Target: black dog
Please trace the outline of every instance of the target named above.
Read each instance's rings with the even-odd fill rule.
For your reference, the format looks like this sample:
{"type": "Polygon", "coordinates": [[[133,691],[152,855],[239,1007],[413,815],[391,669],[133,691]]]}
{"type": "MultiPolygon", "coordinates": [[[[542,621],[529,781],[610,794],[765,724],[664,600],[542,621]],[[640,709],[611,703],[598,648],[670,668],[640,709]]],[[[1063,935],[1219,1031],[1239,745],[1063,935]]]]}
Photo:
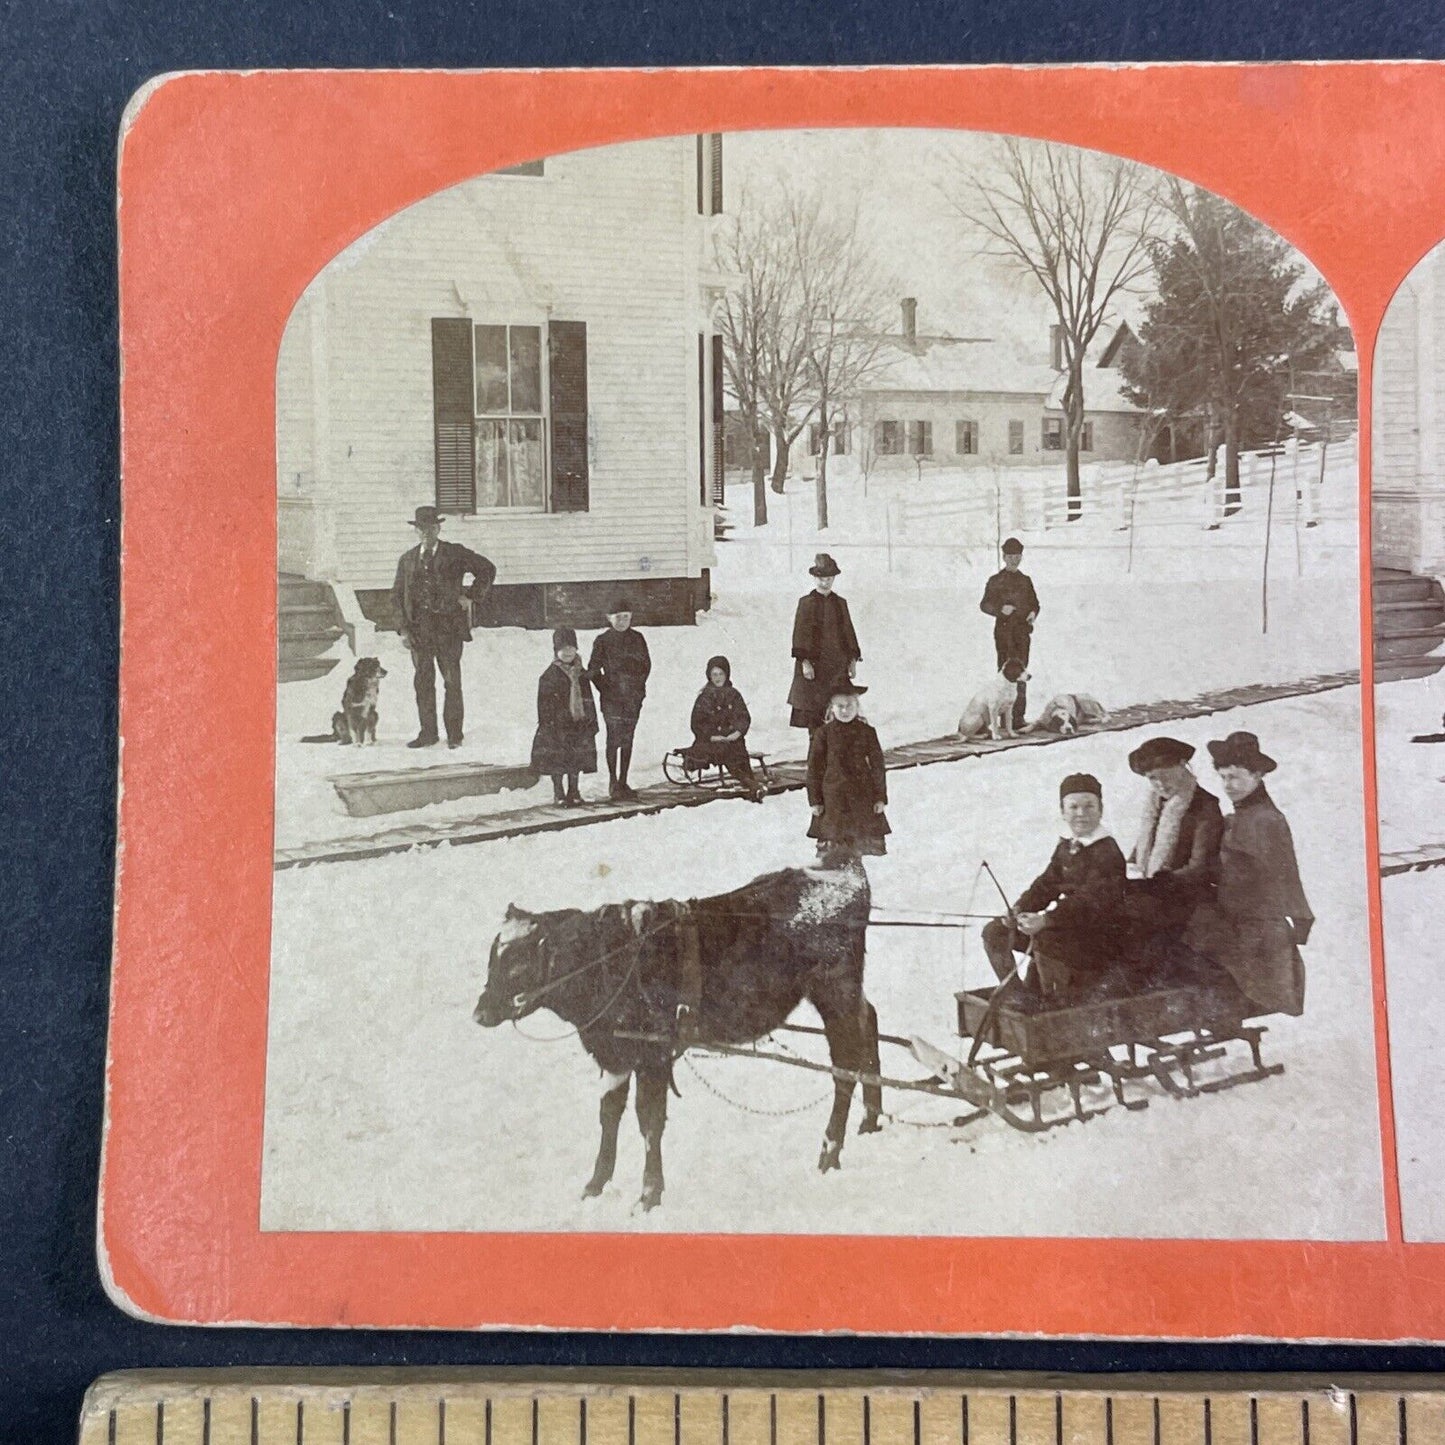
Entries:
{"type": "Polygon", "coordinates": [[[300,740],[305,743],[337,743],[342,745],[375,743],[378,717],[379,683],[387,674],[377,657],[361,657],[344,689],[340,710],[333,715],[331,734],[305,736],[300,740]]]}

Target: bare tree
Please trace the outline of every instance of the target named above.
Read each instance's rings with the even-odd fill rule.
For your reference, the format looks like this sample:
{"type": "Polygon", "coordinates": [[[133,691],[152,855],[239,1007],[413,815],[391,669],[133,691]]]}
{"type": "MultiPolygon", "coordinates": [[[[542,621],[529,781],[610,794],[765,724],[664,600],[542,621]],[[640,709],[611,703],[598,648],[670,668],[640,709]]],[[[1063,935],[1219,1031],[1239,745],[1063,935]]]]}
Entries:
{"type": "Polygon", "coordinates": [[[1158,208],[1152,171],[1122,159],[1054,144],[1010,137],[1000,140],[995,164],[947,194],[952,207],[982,239],[982,249],[1037,283],[1052,303],[1062,337],[1068,518],[1081,515],[1079,459],[1085,412],[1084,375],[1086,355],[1117,295],[1131,288],[1150,266],[1145,244],[1152,234],[1158,208]]]}
{"type": "Polygon", "coordinates": [[[888,286],[876,252],[861,228],[858,208],[831,214],[818,196],[789,198],[787,217],[796,265],[797,304],[806,322],[804,347],[805,367],[812,413],[819,430],[817,517],[820,530],[828,527],[827,465],[835,428],[861,385],[878,366],[884,344],[888,286]]]}
{"type": "Polygon", "coordinates": [[[733,225],[718,238],[717,249],[720,266],[740,278],[740,284],[729,291],[719,317],[719,329],[723,339],[723,359],[729,389],[736,400],[748,442],[753,485],[754,526],[767,524],[766,437],[771,429],[768,402],[776,338],[789,285],[793,261],[774,224],[770,225],[751,194],[744,192],[733,225]]]}

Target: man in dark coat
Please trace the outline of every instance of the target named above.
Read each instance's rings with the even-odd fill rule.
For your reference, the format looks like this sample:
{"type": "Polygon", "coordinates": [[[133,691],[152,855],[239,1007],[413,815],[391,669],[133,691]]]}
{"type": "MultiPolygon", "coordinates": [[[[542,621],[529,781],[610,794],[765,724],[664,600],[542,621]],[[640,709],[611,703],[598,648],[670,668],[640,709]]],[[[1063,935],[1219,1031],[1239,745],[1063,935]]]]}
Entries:
{"type": "Polygon", "coordinates": [[[606,726],[606,750],[610,799],[634,799],[637,793],[629,786],[628,777],[635,733],[651,669],[650,651],[643,635],[631,626],[633,605],[629,597],[617,597],[608,608],[609,627],[595,639],[588,666],[588,677],[596,689],[606,726]]]}
{"type": "Polygon", "coordinates": [[[795,675],[788,695],[792,726],[814,731],[822,725],[833,690],[839,683],[853,679],[861,655],[846,601],[832,590],[841,569],[831,555],[819,553],[809,571],[814,580],[814,589],[797,602],[792,642],[795,675]]]}
{"type": "Polygon", "coordinates": [[[1124,937],[1118,913],[1126,872],[1124,854],[1102,823],[1102,787],[1096,778],[1085,773],[1066,776],[1059,789],[1064,828],[1047,867],[1017,899],[1010,919],[994,919],[983,927],[982,941],[989,961],[999,979],[1006,981],[1016,974],[1015,952],[1032,951],[1034,966],[1029,969],[1029,987],[1047,998],[1058,998],[1102,975],[1116,960],[1124,937]]]}
{"type": "Polygon", "coordinates": [[[1315,918],[1303,890],[1289,824],[1264,787],[1263,778],[1277,768],[1275,760],[1262,752],[1256,734],[1240,731],[1207,745],[1233,811],[1224,823],[1216,898],[1197,908],[1184,933],[1185,945],[1225,968],[1255,1015],[1277,1012],[1298,1016],[1304,1008],[1305,972],[1299,948],[1307,943],[1315,918]]]}
{"type": "Polygon", "coordinates": [[[440,671],[444,686],[443,718],[449,747],[457,748],[463,740],[464,711],[460,667],[463,646],[471,637],[468,603],[481,603],[495,579],[496,570],[492,562],[462,545],[439,540],[442,516],[434,506],[418,506],[411,524],[421,533],[421,542],[400,557],[392,592],[392,602],[399,633],[412,654],[414,669],[414,688],[421,730],[407,746],[418,749],[438,743],[435,672],[440,671]],[[463,586],[468,573],[474,579],[470,588],[463,586]]]}
{"type": "MultiPolygon", "coordinates": [[[[1017,538],[1010,537],[1002,545],[1004,567],[988,579],[980,604],[980,611],[995,618],[994,633],[997,666],[1000,671],[1011,658],[1026,666],[1029,661],[1032,630],[1040,609],[1040,604],[1031,579],[1019,569],[1024,546],[1017,538]]],[[[1021,730],[1026,719],[1027,681],[1019,681],[1011,723],[1015,731],[1021,730]]]]}

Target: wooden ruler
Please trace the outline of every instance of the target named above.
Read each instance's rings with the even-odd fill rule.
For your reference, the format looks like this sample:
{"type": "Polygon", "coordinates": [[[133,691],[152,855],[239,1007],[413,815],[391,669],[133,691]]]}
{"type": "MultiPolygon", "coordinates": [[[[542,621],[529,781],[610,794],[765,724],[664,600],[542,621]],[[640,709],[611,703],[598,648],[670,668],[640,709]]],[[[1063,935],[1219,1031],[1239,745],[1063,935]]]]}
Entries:
{"type": "Polygon", "coordinates": [[[1074,1377],[977,1375],[689,1373],[579,1371],[543,1379],[520,1372],[403,1371],[128,1373],[105,1376],[89,1390],[82,1414],[80,1445],[1434,1445],[1445,1440],[1445,1378],[1397,1377],[1162,1376],[1074,1377]]]}

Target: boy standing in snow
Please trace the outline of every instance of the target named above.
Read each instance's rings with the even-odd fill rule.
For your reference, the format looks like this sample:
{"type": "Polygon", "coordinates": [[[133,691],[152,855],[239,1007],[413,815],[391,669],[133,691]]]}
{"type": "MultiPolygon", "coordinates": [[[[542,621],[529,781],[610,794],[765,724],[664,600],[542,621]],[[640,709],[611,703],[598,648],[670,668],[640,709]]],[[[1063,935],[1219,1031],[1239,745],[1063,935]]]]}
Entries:
{"type": "Polygon", "coordinates": [[[1059,785],[1063,829],[1048,865],[1016,901],[1010,919],[994,919],[983,928],[982,941],[990,963],[1001,982],[1013,977],[1016,970],[1015,953],[1032,950],[1035,965],[1028,974],[1031,987],[1047,996],[1067,994],[1074,986],[1099,976],[1117,961],[1124,939],[1120,909],[1127,869],[1124,855],[1102,820],[1102,786],[1091,774],[1072,774],[1059,785]]]}
{"type": "MultiPolygon", "coordinates": [[[[1032,629],[1040,609],[1040,604],[1031,579],[1020,570],[1023,547],[1018,538],[1010,537],[1002,545],[1004,567],[988,579],[979,609],[995,618],[994,635],[997,665],[1000,671],[1011,658],[1028,667],[1032,629]]],[[[1025,721],[1027,690],[1025,682],[1019,681],[1011,723],[1015,731],[1022,730],[1025,721]]]]}
{"type": "Polygon", "coordinates": [[[834,684],[825,720],[812,736],[807,765],[807,788],[812,820],[807,835],[817,841],[820,858],[841,849],[853,856],[886,854],[885,836],[891,831],[883,811],[887,801],[886,766],[876,731],[859,715],[858,696],[867,691],[846,678],[834,684]]]}
{"type": "Polygon", "coordinates": [[[635,799],[636,795],[627,782],[634,738],[651,666],[650,651],[643,635],[631,627],[632,603],[627,597],[618,597],[608,609],[609,627],[595,639],[588,667],[588,677],[597,690],[606,727],[606,753],[609,776],[609,799],[635,799]]]}

